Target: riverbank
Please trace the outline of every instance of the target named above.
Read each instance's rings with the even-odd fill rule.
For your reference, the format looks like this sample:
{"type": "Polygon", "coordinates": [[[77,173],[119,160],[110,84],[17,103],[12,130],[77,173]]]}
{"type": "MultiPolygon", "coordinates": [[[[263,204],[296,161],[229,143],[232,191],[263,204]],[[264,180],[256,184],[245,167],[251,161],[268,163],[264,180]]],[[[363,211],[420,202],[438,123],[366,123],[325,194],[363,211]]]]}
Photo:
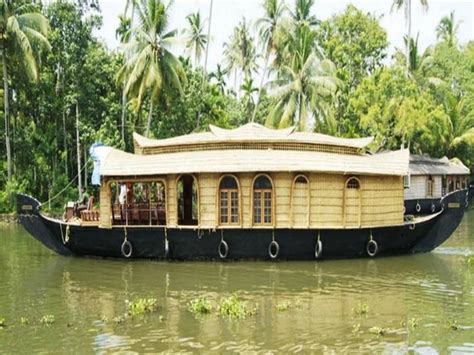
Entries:
{"type": "Polygon", "coordinates": [[[18,224],[18,221],[17,216],[15,213],[12,213],[8,214],[0,214],[0,225],[14,225],[18,224]]]}

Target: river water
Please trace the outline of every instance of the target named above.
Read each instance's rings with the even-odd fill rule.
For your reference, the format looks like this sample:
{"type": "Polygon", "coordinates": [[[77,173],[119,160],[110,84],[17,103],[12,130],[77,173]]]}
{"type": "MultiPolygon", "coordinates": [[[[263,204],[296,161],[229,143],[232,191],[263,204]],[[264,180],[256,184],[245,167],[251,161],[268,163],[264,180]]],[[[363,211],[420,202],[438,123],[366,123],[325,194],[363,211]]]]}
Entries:
{"type": "Polygon", "coordinates": [[[432,253],[389,258],[311,262],[166,262],[107,260],[88,258],[68,258],[55,255],[30,237],[21,227],[0,227],[0,321],[4,319],[5,327],[0,327],[0,353],[52,352],[56,353],[171,352],[279,352],[283,353],[312,352],[342,353],[353,352],[403,353],[411,351],[422,353],[474,353],[474,259],[469,265],[468,256],[474,253],[474,210],[470,210],[451,239],[432,253]],[[197,297],[206,297],[213,305],[234,293],[251,308],[256,309],[255,313],[239,320],[223,318],[215,311],[208,315],[196,316],[188,310],[187,303],[197,297]],[[127,310],[126,301],[138,298],[155,298],[159,307],[156,312],[136,317],[122,317],[127,310]]]}

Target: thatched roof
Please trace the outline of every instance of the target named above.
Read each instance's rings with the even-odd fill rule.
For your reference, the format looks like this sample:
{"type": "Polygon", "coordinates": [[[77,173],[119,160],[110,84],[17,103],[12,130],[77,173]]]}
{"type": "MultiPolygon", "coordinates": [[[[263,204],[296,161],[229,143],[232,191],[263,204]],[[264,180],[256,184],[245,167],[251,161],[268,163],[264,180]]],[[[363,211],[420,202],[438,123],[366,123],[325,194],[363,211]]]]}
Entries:
{"type": "Polygon", "coordinates": [[[451,161],[446,157],[440,158],[442,159],[433,158],[427,155],[419,155],[412,154],[410,157],[410,164],[409,166],[411,175],[469,175],[470,173],[469,169],[458,159],[452,159],[451,161]]]}
{"type": "Polygon", "coordinates": [[[250,172],[313,172],[370,175],[391,175],[402,176],[408,174],[409,150],[402,150],[371,155],[351,155],[309,151],[247,150],[222,150],[182,152],[153,155],[137,155],[110,148],[110,151],[105,160],[101,165],[101,176],[135,176],[192,173],[227,173],[250,172]]]}
{"type": "Polygon", "coordinates": [[[271,129],[255,123],[249,123],[235,129],[225,129],[210,125],[210,131],[190,134],[166,139],[150,139],[135,133],[133,135],[135,147],[135,152],[139,154],[155,154],[195,150],[205,150],[206,146],[212,146],[212,149],[235,149],[237,143],[242,144],[241,149],[277,149],[284,144],[291,145],[291,148],[298,150],[299,146],[303,147],[314,146],[315,149],[303,149],[301,150],[317,150],[324,151],[324,149],[316,149],[322,146],[337,147],[341,147],[352,150],[355,153],[372,142],[373,137],[352,139],[335,137],[322,134],[306,132],[297,132],[294,127],[283,129],[271,129]],[[274,144],[278,144],[277,148],[274,144]]]}

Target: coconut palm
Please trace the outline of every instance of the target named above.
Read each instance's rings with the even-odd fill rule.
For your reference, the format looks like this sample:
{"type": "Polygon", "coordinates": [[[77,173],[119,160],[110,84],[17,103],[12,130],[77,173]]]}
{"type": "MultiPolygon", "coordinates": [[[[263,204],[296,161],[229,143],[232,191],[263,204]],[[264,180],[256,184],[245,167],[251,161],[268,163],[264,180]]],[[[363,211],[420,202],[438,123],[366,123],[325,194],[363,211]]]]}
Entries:
{"type": "Polygon", "coordinates": [[[233,71],[235,76],[234,79],[234,89],[236,89],[237,79],[237,72],[241,71],[241,79],[251,77],[252,73],[258,69],[257,62],[257,56],[253,38],[251,36],[245,17],[234,30],[229,42],[224,44],[224,57],[226,64],[226,69],[229,74],[233,71]]]}
{"type": "Polygon", "coordinates": [[[38,67],[35,55],[35,48],[45,49],[50,50],[50,45],[46,37],[49,31],[49,24],[47,19],[43,15],[39,13],[39,9],[35,4],[23,3],[12,0],[0,0],[0,47],[2,60],[4,92],[3,94],[4,106],[5,138],[7,158],[8,181],[12,178],[11,148],[10,143],[9,104],[9,70],[11,65],[18,65],[18,61],[23,68],[25,73],[30,80],[37,81],[39,77],[38,67]]]}
{"type": "Polygon", "coordinates": [[[204,73],[207,73],[207,69],[208,59],[209,48],[211,37],[211,26],[212,22],[213,4],[213,0],[210,1],[209,13],[208,24],[207,39],[205,56],[204,71],[204,73]]]}
{"type": "MultiPolygon", "coordinates": [[[[405,19],[407,27],[407,32],[406,37],[411,39],[411,25],[412,27],[411,10],[412,0],[394,0],[392,4],[392,10],[397,9],[398,10],[404,7],[405,15],[405,19]]],[[[406,65],[406,69],[408,73],[410,63],[409,62],[409,46],[406,46],[405,51],[406,65]]],[[[423,9],[428,10],[428,0],[419,0],[421,5],[423,9]]]]}
{"type": "Polygon", "coordinates": [[[256,25],[263,48],[265,59],[264,66],[254,111],[252,115],[252,123],[254,120],[259,104],[264,81],[265,81],[270,57],[275,48],[275,35],[281,19],[284,13],[285,9],[284,3],[279,0],[265,0],[263,8],[264,6],[265,16],[257,20],[256,25]]]}
{"type": "Polygon", "coordinates": [[[449,16],[444,16],[441,20],[439,24],[436,29],[437,37],[446,43],[451,47],[455,46],[457,42],[457,38],[456,37],[459,26],[459,23],[456,23],[454,16],[454,11],[452,11],[449,16]]]}
{"type": "Polygon", "coordinates": [[[317,25],[321,22],[313,15],[311,15],[311,10],[314,4],[314,0],[295,0],[295,8],[290,11],[291,17],[294,22],[296,26],[300,26],[305,25],[312,27],[317,25]]]}
{"type": "Polygon", "coordinates": [[[139,0],[136,5],[138,24],[132,28],[132,34],[130,42],[122,46],[125,58],[125,62],[119,72],[119,78],[125,82],[125,91],[128,97],[134,98],[136,102],[135,107],[138,111],[146,94],[149,98],[149,110],[145,135],[149,136],[154,105],[161,94],[167,95],[173,90],[182,91],[181,83],[186,79],[184,70],[181,63],[169,50],[170,46],[175,39],[176,31],[167,31],[169,6],[164,4],[162,0],[139,0]]]}
{"type": "Polygon", "coordinates": [[[254,98],[254,93],[258,92],[258,88],[255,87],[253,79],[249,77],[247,77],[244,81],[240,88],[243,93],[242,102],[244,104],[247,113],[250,113],[254,107],[255,103],[254,98]]]}
{"type": "Polygon", "coordinates": [[[452,156],[456,156],[459,149],[460,149],[464,146],[474,147],[474,108],[465,97],[461,98],[449,93],[448,93],[444,101],[445,109],[449,117],[449,123],[447,129],[444,131],[446,135],[445,141],[447,145],[446,150],[452,156]]]}
{"type": "Polygon", "coordinates": [[[209,74],[209,79],[215,79],[218,87],[221,93],[224,93],[226,84],[225,79],[226,74],[227,76],[227,72],[224,68],[223,70],[221,64],[217,64],[217,67],[215,71],[209,74]]]}
{"type": "Polygon", "coordinates": [[[335,74],[335,66],[330,60],[321,60],[314,49],[311,49],[314,42],[314,33],[307,25],[300,28],[298,40],[290,45],[294,54],[292,59],[281,67],[277,79],[270,83],[270,88],[275,88],[272,94],[276,99],[276,103],[270,112],[266,122],[267,126],[282,128],[297,124],[300,130],[307,130],[310,117],[314,119],[317,127],[319,121],[324,121],[324,115],[327,110],[327,101],[337,91],[338,83],[335,74]]]}
{"type": "Polygon", "coordinates": [[[203,50],[204,50],[208,40],[206,35],[203,34],[203,25],[201,21],[201,17],[199,12],[189,15],[185,18],[188,22],[189,28],[186,30],[187,34],[186,48],[189,50],[190,54],[194,52],[194,66],[197,66],[200,60],[203,50]]]}
{"type": "MultiPolygon", "coordinates": [[[[119,22],[120,20],[119,26],[116,30],[116,38],[118,38],[122,44],[129,42],[131,34],[131,20],[124,15],[119,15],[119,22]]],[[[125,91],[125,84],[123,84],[122,90],[121,107],[122,105],[121,120],[121,131],[122,141],[125,142],[125,131],[126,109],[126,105],[127,103],[125,91]]]]}

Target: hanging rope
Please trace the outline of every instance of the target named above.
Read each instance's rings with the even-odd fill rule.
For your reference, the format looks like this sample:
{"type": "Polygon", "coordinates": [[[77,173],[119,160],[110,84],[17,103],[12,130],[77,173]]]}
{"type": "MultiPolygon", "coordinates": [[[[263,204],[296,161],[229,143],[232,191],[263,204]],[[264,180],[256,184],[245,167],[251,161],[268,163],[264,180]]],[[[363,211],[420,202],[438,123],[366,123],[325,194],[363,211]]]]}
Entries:
{"type": "Polygon", "coordinates": [[[48,200],[40,204],[43,205],[47,204],[49,203],[55,199],[60,195],[75,181],[85,168],[86,166],[86,164],[84,164],[81,170],[66,186],[59,192],[51,198],[48,200]]]}

